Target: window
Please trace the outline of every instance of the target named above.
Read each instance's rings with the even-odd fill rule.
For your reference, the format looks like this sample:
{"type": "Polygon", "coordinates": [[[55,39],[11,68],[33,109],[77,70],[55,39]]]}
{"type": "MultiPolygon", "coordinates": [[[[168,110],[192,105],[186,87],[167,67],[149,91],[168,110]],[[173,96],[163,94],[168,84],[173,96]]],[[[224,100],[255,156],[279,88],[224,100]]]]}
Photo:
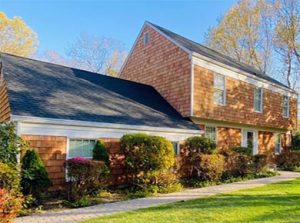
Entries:
{"type": "Polygon", "coordinates": [[[254,111],[258,112],[262,112],[263,103],[263,99],[262,94],[263,94],[262,89],[254,89],[254,111]]]}
{"type": "Polygon", "coordinates": [[[226,94],[225,89],[226,91],[225,82],[225,77],[223,75],[217,74],[215,72],[214,79],[214,102],[219,105],[225,105],[226,94]]]}
{"type": "Polygon", "coordinates": [[[87,158],[91,158],[93,157],[92,152],[96,142],[95,140],[81,139],[70,139],[69,142],[68,154],[68,158],[71,158],[79,156],[87,158]]]}
{"type": "Polygon", "coordinates": [[[149,33],[145,33],[144,36],[144,45],[147,45],[150,41],[150,37],[149,33]]]}
{"type": "Polygon", "coordinates": [[[283,116],[285,117],[289,117],[289,97],[287,96],[283,96],[283,116]]]}
{"type": "Polygon", "coordinates": [[[276,134],[275,143],[275,154],[280,154],[281,150],[281,134],[276,134]]]}
{"type": "Polygon", "coordinates": [[[215,127],[207,126],[205,128],[205,137],[209,138],[210,139],[214,142],[216,143],[216,129],[215,127]]]}
{"type": "Polygon", "coordinates": [[[173,147],[175,155],[181,154],[180,153],[180,146],[179,142],[172,142],[173,147]]]}
{"type": "Polygon", "coordinates": [[[258,134],[256,130],[243,130],[242,146],[245,147],[251,148],[253,152],[254,155],[258,153],[258,134]]]}

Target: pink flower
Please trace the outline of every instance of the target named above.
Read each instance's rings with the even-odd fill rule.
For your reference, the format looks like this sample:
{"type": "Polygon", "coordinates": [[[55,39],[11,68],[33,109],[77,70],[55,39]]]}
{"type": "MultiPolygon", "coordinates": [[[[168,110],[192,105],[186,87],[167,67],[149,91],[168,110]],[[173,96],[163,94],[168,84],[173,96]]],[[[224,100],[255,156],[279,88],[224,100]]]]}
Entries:
{"type": "Polygon", "coordinates": [[[85,164],[90,162],[90,159],[83,157],[75,157],[68,160],[70,162],[82,164],[85,164]]]}

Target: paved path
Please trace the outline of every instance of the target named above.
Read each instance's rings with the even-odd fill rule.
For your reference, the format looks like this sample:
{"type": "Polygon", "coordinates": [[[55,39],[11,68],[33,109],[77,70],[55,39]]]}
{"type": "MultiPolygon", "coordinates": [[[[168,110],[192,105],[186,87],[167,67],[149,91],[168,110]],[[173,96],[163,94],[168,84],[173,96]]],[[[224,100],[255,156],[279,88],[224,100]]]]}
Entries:
{"type": "Polygon", "coordinates": [[[157,205],[170,203],[184,200],[188,200],[202,197],[224,193],[247,188],[251,188],[277,182],[289,180],[296,178],[300,178],[300,173],[290,172],[283,171],[280,176],[278,176],[247,181],[207,187],[203,188],[194,189],[190,189],[179,192],[169,194],[165,194],[154,197],[136,199],[112,203],[102,204],[97,205],[89,207],[75,209],[71,209],[55,212],[50,212],[23,217],[17,218],[16,223],[73,223],[82,221],[87,219],[101,216],[108,215],[115,213],[145,208],[157,205]]]}

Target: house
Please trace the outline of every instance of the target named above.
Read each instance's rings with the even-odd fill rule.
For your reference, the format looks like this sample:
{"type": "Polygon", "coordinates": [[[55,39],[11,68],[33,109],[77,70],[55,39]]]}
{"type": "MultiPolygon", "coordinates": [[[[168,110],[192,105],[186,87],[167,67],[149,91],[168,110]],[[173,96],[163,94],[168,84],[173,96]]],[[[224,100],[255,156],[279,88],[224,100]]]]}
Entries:
{"type": "Polygon", "coordinates": [[[247,146],[253,148],[253,154],[262,153],[267,153],[273,156],[278,153],[290,143],[292,133],[296,131],[297,123],[297,93],[288,87],[254,68],[239,62],[166,29],[146,21],[142,28],[120,73],[120,78],[146,84],[151,85],[184,117],[190,119],[204,131],[206,136],[214,140],[219,148],[229,148],[235,146],[247,146]]]}
{"type": "Polygon", "coordinates": [[[178,143],[191,136],[202,134],[197,125],[184,118],[151,86],[71,68],[1,53],[1,60],[2,65],[0,83],[0,122],[9,120],[16,123],[17,134],[21,136],[29,143],[31,147],[37,150],[44,162],[55,189],[62,185],[65,181],[64,163],[66,159],[78,156],[92,157],[92,150],[97,139],[101,138],[107,143],[109,152],[111,157],[112,173],[115,177],[115,183],[122,182],[123,176],[122,161],[123,157],[119,150],[118,141],[124,134],[138,132],[162,136],[173,142],[174,149],[178,150],[178,143]]]}

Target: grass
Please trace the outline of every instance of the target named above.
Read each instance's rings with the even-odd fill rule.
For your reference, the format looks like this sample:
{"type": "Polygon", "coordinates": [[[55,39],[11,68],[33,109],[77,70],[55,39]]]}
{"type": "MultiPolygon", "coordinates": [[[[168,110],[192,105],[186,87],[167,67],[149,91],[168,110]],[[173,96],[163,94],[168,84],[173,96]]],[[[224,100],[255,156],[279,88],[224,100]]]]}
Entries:
{"type": "Polygon", "coordinates": [[[130,223],[134,222],[151,223],[149,222],[164,223],[169,222],[176,223],[183,222],[187,223],[216,222],[229,222],[237,223],[244,222],[285,223],[289,222],[291,223],[300,222],[300,179],[290,181],[277,183],[251,189],[240,190],[236,192],[213,196],[205,198],[181,202],[144,209],[88,220],[84,223],[130,223]]]}

